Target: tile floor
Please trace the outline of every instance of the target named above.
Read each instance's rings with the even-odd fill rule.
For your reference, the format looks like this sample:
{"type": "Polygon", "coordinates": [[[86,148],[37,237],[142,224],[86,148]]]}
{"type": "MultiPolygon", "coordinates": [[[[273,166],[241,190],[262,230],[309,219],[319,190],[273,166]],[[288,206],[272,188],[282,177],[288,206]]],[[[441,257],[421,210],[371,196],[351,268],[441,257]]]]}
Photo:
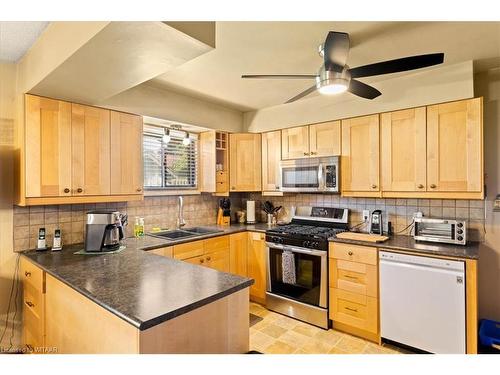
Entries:
{"type": "Polygon", "coordinates": [[[331,329],[327,331],[268,310],[256,303],[250,303],[250,312],[264,319],[250,327],[250,349],[266,354],[289,354],[293,353],[300,354],[401,354],[407,352],[399,348],[387,345],[381,346],[359,338],[331,329]]]}

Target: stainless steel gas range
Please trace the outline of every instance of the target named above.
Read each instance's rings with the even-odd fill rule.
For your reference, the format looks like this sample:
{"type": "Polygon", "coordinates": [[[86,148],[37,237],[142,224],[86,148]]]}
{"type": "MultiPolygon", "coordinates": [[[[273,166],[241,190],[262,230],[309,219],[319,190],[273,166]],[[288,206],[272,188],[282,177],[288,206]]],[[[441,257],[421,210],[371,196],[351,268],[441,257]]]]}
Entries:
{"type": "Polygon", "coordinates": [[[266,231],[267,259],[267,281],[266,308],[293,317],[326,329],[328,328],[328,238],[333,236],[337,233],[348,230],[348,209],[324,207],[298,207],[290,224],[275,227],[266,231]]]}

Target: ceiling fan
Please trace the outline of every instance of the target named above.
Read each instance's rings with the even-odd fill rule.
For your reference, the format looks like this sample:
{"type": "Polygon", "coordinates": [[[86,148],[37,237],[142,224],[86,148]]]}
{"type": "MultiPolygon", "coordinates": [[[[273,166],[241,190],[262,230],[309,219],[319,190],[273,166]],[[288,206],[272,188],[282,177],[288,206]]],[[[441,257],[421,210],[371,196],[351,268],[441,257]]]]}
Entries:
{"type": "Polygon", "coordinates": [[[347,91],[355,95],[368,99],[373,99],[381,95],[380,91],[354,78],[359,78],[406,71],[441,64],[444,60],[444,53],[437,53],[412,56],[360,66],[355,68],[350,68],[346,64],[350,46],[349,33],[330,31],[324,43],[319,46],[319,54],[323,57],[324,61],[317,74],[293,75],[242,75],[241,78],[249,79],[315,79],[316,83],[312,86],[285,102],[290,103],[302,98],[317,90],[322,94],[336,94],[347,91]]]}

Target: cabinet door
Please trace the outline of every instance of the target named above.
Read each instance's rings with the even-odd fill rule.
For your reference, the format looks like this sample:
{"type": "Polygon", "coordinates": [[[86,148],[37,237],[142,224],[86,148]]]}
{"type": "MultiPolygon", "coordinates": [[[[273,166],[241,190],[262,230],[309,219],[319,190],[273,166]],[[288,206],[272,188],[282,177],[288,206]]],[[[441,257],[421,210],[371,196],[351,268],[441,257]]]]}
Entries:
{"type": "Polygon", "coordinates": [[[111,194],[117,195],[126,194],[143,194],[143,121],[141,116],[113,111],[111,112],[111,194]]]}
{"type": "Polygon", "coordinates": [[[261,135],[254,133],[237,133],[229,135],[230,143],[230,191],[260,191],[262,186],[261,181],[261,135]]]}
{"type": "Polygon", "coordinates": [[[248,273],[247,271],[248,245],[248,232],[243,232],[230,235],[230,271],[231,273],[246,277],[248,273]]]}
{"type": "Polygon", "coordinates": [[[217,270],[221,272],[230,272],[230,256],[229,249],[224,249],[214,252],[210,253],[205,256],[208,267],[217,270]]]}
{"type": "Polygon", "coordinates": [[[248,277],[255,280],[254,284],[250,287],[250,298],[258,302],[264,302],[266,295],[266,277],[267,279],[266,270],[266,251],[265,238],[264,234],[255,232],[249,232],[248,253],[248,277]]]}
{"type": "Polygon", "coordinates": [[[380,191],[379,182],[379,115],[370,115],[346,120],[342,120],[342,145],[341,172],[342,183],[341,188],[343,193],[356,192],[362,193],[366,196],[378,196],[380,191]]]}
{"type": "Polygon", "coordinates": [[[216,192],[216,135],[215,131],[201,132],[199,136],[200,154],[200,190],[203,192],[209,192],[211,193],[216,192]]]}
{"type": "Polygon", "coordinates": [[[110,195],[110,111],[104,109],[76,104],[72,104],[72,195],[110,195]]]}
{"type": "Polygon", "coordinates": [[[278,191],[280,188],[280,171],[279,166],[281,158],[281,131],[273,131],[273,132],[262,133],[262,191],[278,191]]]}
{"type": "Polygon", "coordinates": [[[26,116],[25,133],[25,167],[26,197],[71,196],[71,191],[71,146],[71,104],[67,102],[49,99],[30,95],[25,95],[26,116]]]}
{"type": "Polygon", "coordinates": [[[333,122],[328,122],[311,125],[309,128],[309,135],[310,155],[315,157],[340,155],[341,147],[341,121],[331,121],[333,122]]]}
{"type": "Polygon", "coordinates": [[[281,130],[282,140],[282,160],[292,159],[303,158],[309,157],[310,153],[309,146],[309,126],[298,127],[285,129],[281,130]]]}
{"type": "Polygon", "coordinates": [[[381,157],[382,191],[426,191],[426,111],[425,107],[417,108],[381,114],[381,157]]]}
{"type": "Polygon", "coordinates": [[[483,187],[483,150],[482,127],[482,98],[461,101],[441,104],[427,107],[427,191],[481,192],[483,187]]]}

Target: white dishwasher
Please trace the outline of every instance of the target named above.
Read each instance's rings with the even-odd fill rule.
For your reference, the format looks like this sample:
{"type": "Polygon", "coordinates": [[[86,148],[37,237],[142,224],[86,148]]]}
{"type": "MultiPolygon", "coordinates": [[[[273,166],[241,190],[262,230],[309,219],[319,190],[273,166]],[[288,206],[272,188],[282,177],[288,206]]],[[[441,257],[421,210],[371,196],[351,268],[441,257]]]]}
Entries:
{"type": "Polygon", "coordinates": [[[429,352],[446,354],[448,353],[461,354],[466,352],[465,287],[464,263],[465,262],[379,251],[380,267],[380,311],[381,337],[429,352]]]}

